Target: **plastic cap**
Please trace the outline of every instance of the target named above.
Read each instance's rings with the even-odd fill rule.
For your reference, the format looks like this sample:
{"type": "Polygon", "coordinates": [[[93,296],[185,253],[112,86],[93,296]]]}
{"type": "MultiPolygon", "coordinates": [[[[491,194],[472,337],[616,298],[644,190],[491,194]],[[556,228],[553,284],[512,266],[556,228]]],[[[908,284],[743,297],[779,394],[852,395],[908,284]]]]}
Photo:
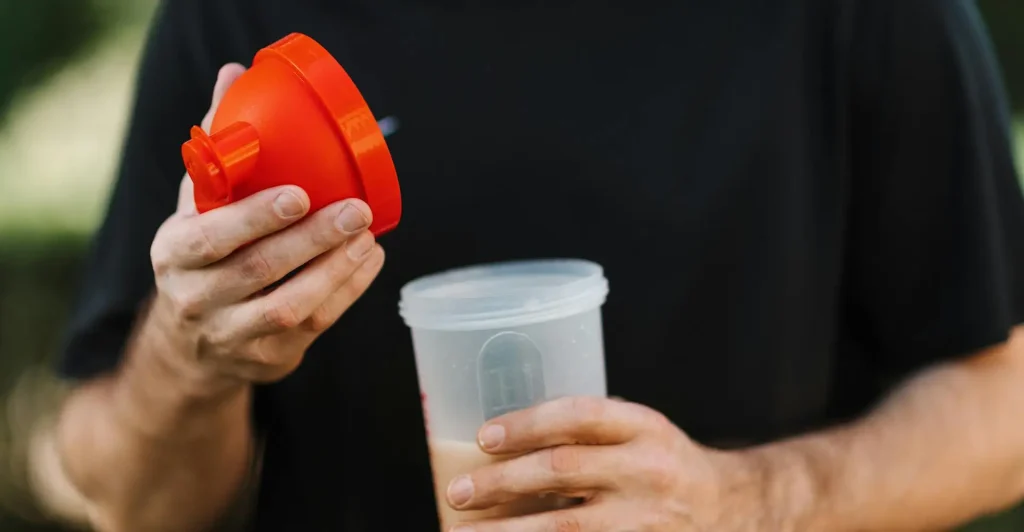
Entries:
{"type": "Polygon", "coordinates": [[[214,117],[210,135],[197,127],[192,128],[191,139],[182,146],[182,158],[194,184],[196,208],[203,212],[225,205],[267,188],[287,184],[299,185],[310,195],[312,212],[334,202],[353,197],[366,201],[375,215],[370,231],[379,235],[396,227],[401,217],[401,195],[396,171],[383,135],[362,95],[342,67],[322,46],[307,36],[294,33],[259,51],[255,56],[252,67],[240,76],[225,94],[214,117]]]}

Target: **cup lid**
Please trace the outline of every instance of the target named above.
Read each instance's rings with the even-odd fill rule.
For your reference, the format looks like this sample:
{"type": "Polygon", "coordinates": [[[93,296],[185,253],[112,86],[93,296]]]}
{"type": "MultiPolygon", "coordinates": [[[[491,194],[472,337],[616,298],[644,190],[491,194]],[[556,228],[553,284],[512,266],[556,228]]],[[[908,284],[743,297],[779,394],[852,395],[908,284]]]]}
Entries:
{"type": "Polygon", "coordinates": [[[442,330],[476,330],[504,327],[512,327],[562,318],[590,310],[603,304],[608,292],[608,283],[599,264],[579,259],[542,259],[477,265],[450,270],[422,277],[407,284],[402,288],[399,312],[409,327],[442,330]]]}

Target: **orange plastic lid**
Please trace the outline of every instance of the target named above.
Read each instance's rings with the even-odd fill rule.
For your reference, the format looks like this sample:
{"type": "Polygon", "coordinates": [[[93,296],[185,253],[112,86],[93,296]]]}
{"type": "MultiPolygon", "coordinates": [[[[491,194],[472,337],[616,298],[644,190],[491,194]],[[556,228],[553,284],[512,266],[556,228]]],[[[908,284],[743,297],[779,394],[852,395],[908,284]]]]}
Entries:
{"type": "Polygon", "coordinates": [[[183,161],[194,184],[196,206],[203,212],[237,201],[264,189],[286,184],[302,186],[311,199],[311,213],[333,202],[355,197],[367,202],[375,215],[370,230],[377,236],[395,228],[401,217],[401,194],[396,171],[384,137],[364,98],[343,68],[322,46],[308,36],[294,33],[257,52],[251,68],[241,75],[226,92],[213,119],[210,135],[197,126],[191,129],[191,139],[182,146],[183,161]]]}

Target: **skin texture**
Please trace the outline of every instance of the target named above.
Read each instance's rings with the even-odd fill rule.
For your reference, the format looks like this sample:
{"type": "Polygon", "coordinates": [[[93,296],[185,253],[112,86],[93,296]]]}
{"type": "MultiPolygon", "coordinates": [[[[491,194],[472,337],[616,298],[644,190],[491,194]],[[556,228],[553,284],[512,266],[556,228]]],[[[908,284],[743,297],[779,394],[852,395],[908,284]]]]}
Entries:
{"type": "MultiPolygon", "coordinates": [[[[358,200],[332,205],[307,218],[308,197],[294,186],[269,190],[227,207],[198,216],[191,201],[190,181],[183,180],[178,212],[162,226],[151,248],[157,289],[116,372],[78,385],[67,397],[57,422],[37,431],[30,467],[35,493],[52,514],[87,522],[104,532],[224,530],[216,524],[239,497],[253,468],[253,436],[249,418],[251,383],[277,381],[299,366],[306,348],[368,288],[382,266],[383,252],[366,230],[372,213],[358,200]],[[307,266],[271,293],[264,289],[307,261],[307,266]],[[342,212],[356,215],[340,223],[342,212]]],[[[1017,329],[1008,342],[925,371],[902,386],[873,413],[847,426],[750,449],[723,451],[701,446],[660,414],[640,405],[614,399],[564,398],[493,420],[480,430],[480,448],[489,453],[520,456],[452,481],[447,502],[459,509],[483,508],[524,496],[551,491],[584,499],[581,505],[540,515],[459,525],[478,532],[544,532],[827,531],[902,531],[946,529],[976,516],[1008,506],[1024,496],[1024,360],[1024,330],[1017,329]]],[[[232,64],[223,69],[213,96],[212,109],[241,68],[232,64]]]]}
{"type": "Polygon", "coordinates": [[[519,497],[554,492],[585,498],[583,505],[545,514],[456,525],[454,532],[605,532],[754,531],[895,531],[946,530],[984,513],[1006,508],[1024,495],[1024,381],[1024,328],[1015,331],[1010,341],[958,362],[928,370],[909,382],[870,415],[845,427],[742,451],[720,451],[700,446],[658,413],[640,405],[602,398],[564,398],[492,420],[478,434],[483,452],[523,456],[490,465],[452,481],[446,497],[455,509],[484,509],[519,497]]]}
{"type": "MultiPolygon", "coordinates": [[[[191,181],[184,179],[178,211],[163,224],[153,242],[151,254],[157,290],[127,350],[124,365],[114,373],[80,385],[66,401],[55,431],[55,452],[64,472],[87,502],[85,513],[96,528],[106,531],[184,531],[209,529],[234,501],[248,475],[253,456],[253,436],[249,418],[251,383],[278,381],[299,365],[308,346],[368,288],[383,264],[383,252],[367,229],[373,217],[365,203],[349,199],[306,216],[310,200],[300,188],[287,186],[260,192],[240,202],[199,215],[192,202],[191,181]],[[304,264],[298,273],[270,291],[265,289],[304,264]]],[[[244,70],[236,64],[223,67],[213,97],[213,109],[228,86],[244,70]]],[[[43,451],[35,462],[40,468],[52,463],[43,451]]]]}

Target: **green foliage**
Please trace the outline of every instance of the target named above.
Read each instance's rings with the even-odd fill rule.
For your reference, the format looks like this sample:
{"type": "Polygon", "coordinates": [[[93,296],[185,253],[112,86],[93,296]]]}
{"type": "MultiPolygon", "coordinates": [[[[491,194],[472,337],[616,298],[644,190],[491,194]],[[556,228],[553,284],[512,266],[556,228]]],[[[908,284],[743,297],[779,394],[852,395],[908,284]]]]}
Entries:
{"type": "Polygon", "coordinates": [[[1024,507],[1020,507],[1004,513],[981,519],[974,523],[961,529],[960,532],[1016,532],[1024,530],[1024,507]]]}
{"type": "Polygon", "coordinates": [[[81,52],[99,36],[109,19],[104,17],[99,4],[92,0],[5,0],[0,3],[0,119],[4,116],[13,97],[19,89],[31,86],[81,52]]]}
{"type": "Polygon", "coordinates": [[[68,234],[31,235],[27,234],[22,236],[0,235],[0,393],[5,392],[20,372],[29,364],[45,362],[51,354],[59,349],[59,335],[78,282],[82,259],[86,245],[86,239],[80,235],[68,234]]]}
{"type": "Polygon", "coordinates": [[[977,0],[982,11],[996,47],[1005,78],[1015,107],[1019,111],[1024,111],[1024,3],[1020,0],[977,0]]]}
{"type": "MultiPolygon", "coordinates": [[[[28,234],[14,235],[0,233],[0,397],[7,397],[16,381],[30,365],[48,365],[59,348],[60,336],[78,281],[86,245],[85,237],[75,234],[28,234]]],[[[32,509],[26,505],[24,490],[13,488],[14,478],[3,478],[13,473],[5,469],[21,461],[8,455],[11,443],[8,438],[6,412],[0,412],[0,526],[2,532],[59,532],[64,529],[51,525],[35,524],[21,521],[7,510],[21,514],[32,509]]],[[[5,401],[0,400],[0,408],[5,407],[5,401]]]]}

